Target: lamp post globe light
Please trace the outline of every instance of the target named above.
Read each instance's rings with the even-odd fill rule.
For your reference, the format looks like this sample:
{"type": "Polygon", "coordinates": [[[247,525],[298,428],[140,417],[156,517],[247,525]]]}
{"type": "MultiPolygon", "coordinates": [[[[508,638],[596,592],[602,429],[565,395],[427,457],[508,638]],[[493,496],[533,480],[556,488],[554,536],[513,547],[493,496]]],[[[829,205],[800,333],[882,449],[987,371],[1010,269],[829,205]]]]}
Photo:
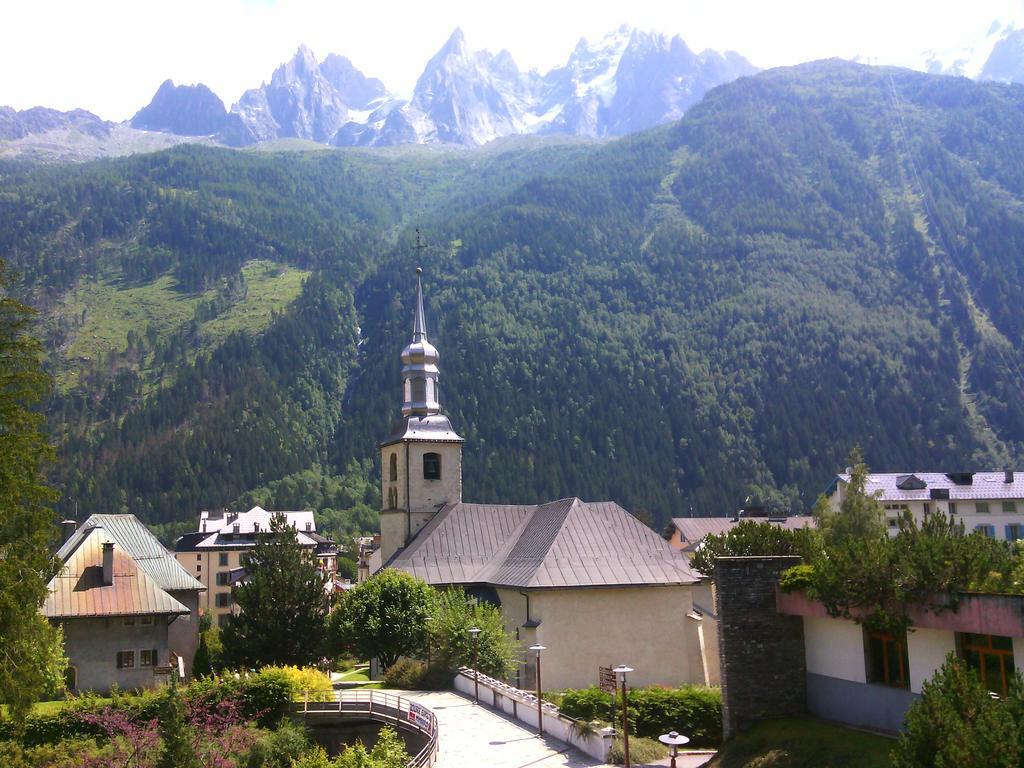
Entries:
{"type": "Polygon", "coordinates": [[[689,738],[681,735],[674,731],[669,732],[671,733],[661,735],[657,738],[661,743],[669,746],[671,750],[670,754],[671,760],[670,768],[676,768],[676,761],[679,746],[685,745],[689,742],[689,738]]]}
{"type": "Polygon", "coordinates": [[[624,755],[624,764],[625,768],[630,768],[631,764],[630,759],[628,729],[628,711],[627,674],[633,672],[634,669],[622,664],[616,666],[613,670],[617,675],[621,675],[621,687],[623,703],[622,710],[623,739],[624,755]]]}
{"type": "Polygon", "coordinates": [[[472,652],[472,663],[474,675],[474,701],[479,704],[478,680],[479,676],[478,665],[478,637],[482,630],[476,627],[472,627],[468,631],[471,636],[473,641],[472,652]]]}
{"type": "Polygon", "coordinates": [[[538,735],[543,736],[543,722],[541,674],[541,651],[546,650],[544,645],[536,644],[529,647],[530,650],[535,652],[536,674],[536,689],[538,722],[538,735]]]}

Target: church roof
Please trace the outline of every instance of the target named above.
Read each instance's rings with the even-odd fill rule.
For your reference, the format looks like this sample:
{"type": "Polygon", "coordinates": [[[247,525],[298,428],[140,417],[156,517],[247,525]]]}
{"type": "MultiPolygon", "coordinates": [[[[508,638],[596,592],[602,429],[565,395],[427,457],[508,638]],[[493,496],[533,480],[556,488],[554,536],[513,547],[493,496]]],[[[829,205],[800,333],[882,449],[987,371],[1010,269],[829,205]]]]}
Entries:
{"type": "Polygon", "coordinates": [[[519,588],[562,588],[692,584],[701,580],[689,566],[687,558],[614,502],[584,502],[575,497],[539,505],[496,505],[460,503],[445,505],[404,550],[397,552],[387,565],[410,573],[435,585],[487,584],[519,588]]]}
{"type": "Polygon", "coordinates": [[[412,415],[402,417],[394,423],[387,439],[380,444],[381,447],[404,441],[420,441],[461,443],[465,440],[456,433],[449,419],[446,415],[438,413],[425,416],[412,415]]]}

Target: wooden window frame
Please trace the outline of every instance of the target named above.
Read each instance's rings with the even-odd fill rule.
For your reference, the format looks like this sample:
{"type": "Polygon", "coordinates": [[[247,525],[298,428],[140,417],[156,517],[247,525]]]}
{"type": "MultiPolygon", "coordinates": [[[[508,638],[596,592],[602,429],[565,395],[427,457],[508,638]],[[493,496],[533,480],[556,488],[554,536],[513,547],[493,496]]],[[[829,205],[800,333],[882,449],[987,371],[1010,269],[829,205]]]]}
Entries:
{"type": "Polygon", "coordinates": [[[994,648],[992,644],[993,635],[973,633],[957,633],[957,643],[960,657],[966,660],[968,650],[978,653],[980,666],[977,670],[984,685],[987,679],[988,656],[999,660],[1001,684],[1001,691],[991,691],[1003,698],[1008,696],[1010,682],[1014,676],[1016,670],[1011,637],[1009,649],[1002,649],[994,648]],[[987,641],[987,645],[981,645],[970,642],[968,638],[972,636],[977,637],[984,637],[987,641]]]}
{"type": "Polygon", "coordinates": [[[865,629],[864,634],[866,673],[866,677],[869,683],[883,685],[894,688],[909,689],[909,659],[905,633],[901,638],[889,632],[874,631],[865,629]],[[872,641],[878,641],[882,643],[881,657],[883,672],[883,680],[872,680],[873,661],[872,656],[872,641]],[[896,644],[898,651],[898,664],[897,677],[894,678],[890,669],[888,648],[889,644],[896,644]]]}

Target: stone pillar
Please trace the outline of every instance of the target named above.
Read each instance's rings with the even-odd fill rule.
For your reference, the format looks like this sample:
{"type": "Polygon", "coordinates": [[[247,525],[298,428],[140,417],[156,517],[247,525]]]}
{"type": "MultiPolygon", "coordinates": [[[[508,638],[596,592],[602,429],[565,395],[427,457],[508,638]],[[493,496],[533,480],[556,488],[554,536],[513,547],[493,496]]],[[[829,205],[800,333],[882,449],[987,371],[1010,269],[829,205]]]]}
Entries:
{"type": "Polygon", "coordinates": [[[802,618],[778,614],[776,607],[776,586],[781,572],[801,562],[801,558],[794,556],[774,557],[721,557],[716,562],[714,579],[718,620],[719,647],[723,701],[723,728],[725,739],[761,720],[800,715],[806,713],[806,668],[802,618]]]}

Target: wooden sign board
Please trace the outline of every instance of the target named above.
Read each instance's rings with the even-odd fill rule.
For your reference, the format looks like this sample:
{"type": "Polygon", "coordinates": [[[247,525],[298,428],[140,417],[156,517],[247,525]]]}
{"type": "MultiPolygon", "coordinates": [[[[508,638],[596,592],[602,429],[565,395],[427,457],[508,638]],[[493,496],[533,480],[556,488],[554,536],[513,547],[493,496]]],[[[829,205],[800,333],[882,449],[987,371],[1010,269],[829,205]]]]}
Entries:
{"type": "Polygon", "coordinates": [[[615,694],[616,690],[616,677],[615,673],[611,667],[599,666],[599,689],[608,693],[615,694]]]}

